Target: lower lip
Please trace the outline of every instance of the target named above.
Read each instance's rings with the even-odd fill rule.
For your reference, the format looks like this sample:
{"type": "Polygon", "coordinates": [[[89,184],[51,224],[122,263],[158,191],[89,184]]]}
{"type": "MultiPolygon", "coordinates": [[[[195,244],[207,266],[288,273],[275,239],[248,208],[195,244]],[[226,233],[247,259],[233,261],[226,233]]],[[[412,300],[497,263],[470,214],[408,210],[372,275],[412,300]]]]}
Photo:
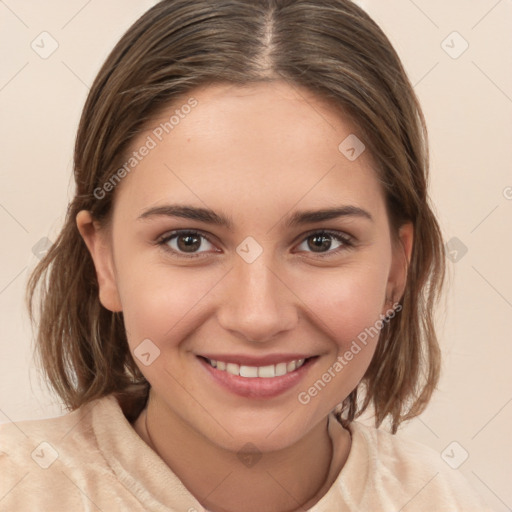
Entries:
{"type": "Polygon", "coordinates": [[[275,397],[291,389],[301,381],[309,370],[310,366],[316,361],[316,357],[306,360],[302,366],[294,371],[278,377],[268,378],[257,377],[251,378],[237,376],[213,367],[203,359],[199,357],[198,359],[203,366],[215,380],[219,384],[233,393],[248,398],[270,398],[275,397]]]}

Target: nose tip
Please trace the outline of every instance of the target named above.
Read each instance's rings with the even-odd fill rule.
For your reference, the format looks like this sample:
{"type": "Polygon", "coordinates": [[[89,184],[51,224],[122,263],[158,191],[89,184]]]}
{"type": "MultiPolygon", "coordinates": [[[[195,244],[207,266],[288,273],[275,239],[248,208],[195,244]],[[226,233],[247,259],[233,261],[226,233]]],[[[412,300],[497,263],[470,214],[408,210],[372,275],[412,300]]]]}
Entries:
{"type": "Polygon", "coordinates": [[[294,299],[294,295],[286,285],[283,276],[269,266],[268,262],[263,259],[259,259],[250,264],[243,261],[239,262],[225,285],[225,296],[218,314],[218,320],[223,328],[234,333],[248,341],[261,343],[273,339],[280,333],[294,328],[298,321],[298,314],[294,299]]]}

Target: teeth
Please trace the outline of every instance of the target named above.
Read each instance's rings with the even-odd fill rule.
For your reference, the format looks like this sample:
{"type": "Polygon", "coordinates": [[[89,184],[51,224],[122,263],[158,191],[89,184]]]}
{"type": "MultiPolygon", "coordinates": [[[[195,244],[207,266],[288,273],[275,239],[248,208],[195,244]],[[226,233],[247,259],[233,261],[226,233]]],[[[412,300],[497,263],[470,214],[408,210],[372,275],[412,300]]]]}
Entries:
{"type": "Polygon", "coordinates": [[[271,378],[275,376],[275,366],[273,365],[268,365],[270,366],[259,367],[258,370],[258,376],[260,377],[271,378]]]}
{"type": "Polygon", "coordinates": [[[240,367],[238,364],[232,363],[227,363],[226,370],[226,372],[231,374],[234,375],[239,375],[240,373],[240,367]]]}
{"type": "Polygon", "coordinates": [[[258,367],[245,366],[241,365],[243,366],[240,366],[240,371],[239,375],[243,377],[250,377],[248,378],[258,377],[258,367]]]}
{"type": "Polygon", "coordinates": [[[281,376],[286,374],[287,372],[287,363],[277,363],[279,364],[275,365],[275,375],[277,376],[281,376]]]}
{"type": "Polygon", "coordinates": [[[275,365],[270,365],[258,367],[241,365],[234,363],[225,363],[225,362],[208,359],[207,360],[211,366],[219,370],[224,371],[233,375],[249,378],[261,377],[266,378],[271,378],[281,376],[291,372],[304,365],[305,359],[294,360],[287,363],[279,363],[275,365]]]}

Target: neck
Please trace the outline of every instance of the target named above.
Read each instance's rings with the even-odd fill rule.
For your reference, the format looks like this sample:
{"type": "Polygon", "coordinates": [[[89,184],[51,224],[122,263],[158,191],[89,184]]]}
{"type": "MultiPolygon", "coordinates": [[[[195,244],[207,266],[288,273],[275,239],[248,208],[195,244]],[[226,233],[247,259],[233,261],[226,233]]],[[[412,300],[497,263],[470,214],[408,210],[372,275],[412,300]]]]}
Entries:
{"type": "Polygon", "coordinates": [[[313,429],[297,443],[277,451],[261,453],[248,451],[243,453],[230,451],[216,445],[172,414],[163,415],[161,406],[156,407],[150,396],[148,404],[134,423],[134,428],[142,438],[164,461],[192,494],[208,510],[216,512],[290,512],[310,508],[325,494],[334,481],[346,459],[350,446],[350,435],[340,438],[337,450],[343,450],[342,457],[337,456],[333,465],[333,444],[328,431],[327,418],[313,429]]]}

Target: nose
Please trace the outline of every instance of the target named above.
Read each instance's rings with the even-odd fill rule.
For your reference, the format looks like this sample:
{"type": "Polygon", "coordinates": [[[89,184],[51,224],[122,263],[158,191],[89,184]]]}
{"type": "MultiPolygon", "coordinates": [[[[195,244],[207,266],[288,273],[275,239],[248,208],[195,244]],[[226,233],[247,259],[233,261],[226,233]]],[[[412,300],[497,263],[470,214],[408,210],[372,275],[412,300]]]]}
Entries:
{"type": "Polygon", "coordinates": [[[222,304],[217,314],[218,321],[223,328],[246,341],[257,342],[265,342],[274,338],[279,334],[292,329],[296,327],[299,317],[297,305],[297,299],[287,283],[284,274],[275,266],[271,268],[271,261],[264,257],[265,252],[255,261],[249,264],[241,258],[235,262],[235,266],[226,278],[223,289],[224,293],[222,304]]]}

